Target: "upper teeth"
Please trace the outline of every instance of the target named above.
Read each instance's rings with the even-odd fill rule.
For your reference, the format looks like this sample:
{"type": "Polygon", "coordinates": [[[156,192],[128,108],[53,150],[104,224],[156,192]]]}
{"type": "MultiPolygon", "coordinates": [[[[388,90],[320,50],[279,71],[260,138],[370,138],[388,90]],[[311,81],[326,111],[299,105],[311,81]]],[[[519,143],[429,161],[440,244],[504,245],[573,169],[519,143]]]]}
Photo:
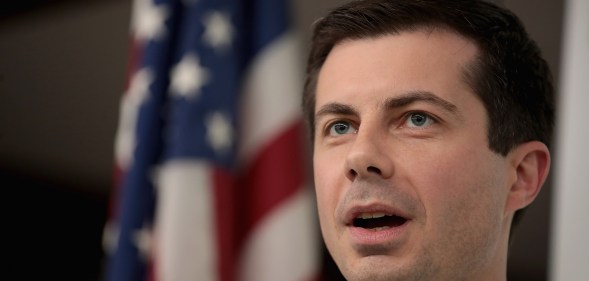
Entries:
{"type": "Polygon", "coordinates": [[[379,213],[364,213],[360,214],[359,218],[363,219],[367,219],[380,218],[386,216],[386,214],[381,212],[377,212],[379,213]]]}

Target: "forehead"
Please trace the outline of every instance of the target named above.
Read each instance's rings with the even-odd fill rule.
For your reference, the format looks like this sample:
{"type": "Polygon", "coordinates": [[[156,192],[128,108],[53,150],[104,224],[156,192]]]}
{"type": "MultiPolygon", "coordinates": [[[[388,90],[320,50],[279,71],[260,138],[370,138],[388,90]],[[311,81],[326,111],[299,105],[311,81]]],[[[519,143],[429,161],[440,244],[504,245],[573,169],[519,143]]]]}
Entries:
{"type": "Polygon", "coordinates": [[[469,40],[457,34],[443,30],[408,31],[393,35],[387,35],[371,38],[343,41],[336,45],[329,54],[320,72],[317,85],[316,108],[325,103],[357,100],[362,97],[379,102],[392,95],[418,91],[424,91],[433,93],[445,99],[452,100],[461,99],[463,94],[474,95],[464,75],[477,55],[477,47],[469,40]]]}

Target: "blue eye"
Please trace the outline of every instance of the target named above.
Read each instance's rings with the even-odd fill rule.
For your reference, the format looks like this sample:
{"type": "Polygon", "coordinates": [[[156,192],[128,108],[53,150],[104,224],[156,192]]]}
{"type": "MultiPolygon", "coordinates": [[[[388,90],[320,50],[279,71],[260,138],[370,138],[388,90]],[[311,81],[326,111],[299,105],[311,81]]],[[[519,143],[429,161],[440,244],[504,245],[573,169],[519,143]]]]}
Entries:
{"type": "Polygon", "coordinates": [[[339,121],[332,123],[329,127],[329,135],[333,135],[333,136],[353,133],[356,131],[354,127],[348,122],[344,121],[339,121]]]}
{"type": "Polygon", "coordinates": [[[430,125],[434,122],[433,118],[427,114],[423,113],[410,113],[408,117],[406,122],[406,126],[408,127],[419,128],[426,127],[430,125]]]}

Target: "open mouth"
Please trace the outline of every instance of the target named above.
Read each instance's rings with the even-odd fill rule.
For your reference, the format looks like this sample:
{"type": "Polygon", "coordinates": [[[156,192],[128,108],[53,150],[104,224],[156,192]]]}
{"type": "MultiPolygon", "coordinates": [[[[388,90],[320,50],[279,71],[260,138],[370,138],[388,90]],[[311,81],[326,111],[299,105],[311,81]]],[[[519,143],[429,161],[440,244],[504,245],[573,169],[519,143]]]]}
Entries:
{"type": "Polygon", "coordinates": [[[407,219],[399,216],[382,213],[366,213],[359,216],[353,219],[352,224],[355,227],[357,227],[375,231],[396,227],[398,227],[406,223],[407,219]]]}

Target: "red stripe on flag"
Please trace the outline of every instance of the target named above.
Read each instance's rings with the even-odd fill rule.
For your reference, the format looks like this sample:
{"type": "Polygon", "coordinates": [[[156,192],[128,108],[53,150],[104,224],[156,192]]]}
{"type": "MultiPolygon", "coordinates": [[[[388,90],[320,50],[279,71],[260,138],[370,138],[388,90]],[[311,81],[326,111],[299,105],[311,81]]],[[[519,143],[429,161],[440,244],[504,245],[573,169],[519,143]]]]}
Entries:
{"type": "Polygon", "coordinates": [[[298,190],[303,187],[304,179],[304,153],[302,145],[302,122],[299,121],[293,124],[264,147],[258,155],[254,159],[250,167],[247,167],[244,181],[246,189],[244,192],[244,198],[247,205],[247,216],[245,219],[245,237],[249,231],[253,229],[258,222],[274,208],[292,195],[298,190]]]}
{"type": "Polygon", "coordinates": [[[118,217],[119,211],[119,201],[120,187],[122,183],[122,179],[124,175],[124,171],[117,165],[115,165],[113,171],[113,183],[110,195],[108,210],[108,217],[110,221],[118,217]]]}
{"type": "Polygon", "coordinates": [[[156,264],[155,258],[157,257],[151,257],[151,258],[147,265],[147,275],[146,280],[149,281],[158,281],[156,277],[155,268],[155,262],[156,264]]]}
{"type": "Polygon", "coordinates": [[[218,265],[219,279],[216,281],[235,281],[235,273],[236,241],[236,226],[239,221],[237,209],[237,199],[235,193],[235,185],[234,180],[230,172],[216,168],[213,172],[213,177],[214,187],[200,187],[203,188],[213,188],[215,200],[215,218],[217,225],[216,233],[217,243],[218,265]]]}
{"type": "Polygon", "coordinates": [[[130,51],[128,53],[129,55],[127,68],[125,89],[128,89],[130,84],[131,79],[136,71],[140,68],[141,61],[143,54],[144,45],[140,43],[135,39],[131,37],[131,41],[129,43],[129,47],[130,51]]]}

